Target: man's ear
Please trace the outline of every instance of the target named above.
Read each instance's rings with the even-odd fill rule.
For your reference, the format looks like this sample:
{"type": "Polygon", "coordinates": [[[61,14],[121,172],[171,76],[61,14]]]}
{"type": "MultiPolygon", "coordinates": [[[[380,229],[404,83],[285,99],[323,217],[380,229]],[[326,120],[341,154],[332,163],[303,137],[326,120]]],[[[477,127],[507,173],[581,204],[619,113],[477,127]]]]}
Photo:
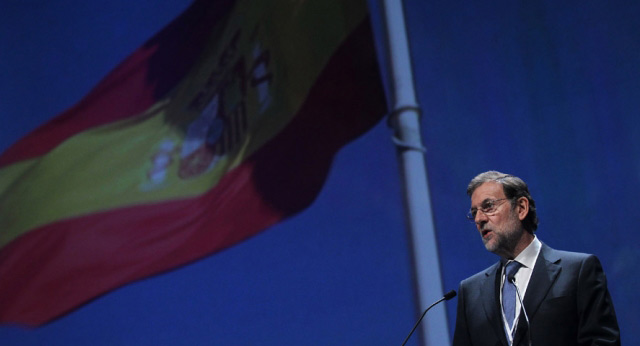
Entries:
{"type": "Polygon", "coordinates": [[[518,216],[521,221],[525,219],[528,214],[529,210],[529,200],[525,197],[520,197],[516,202],[516,203],[518,210],[518,216]]]}

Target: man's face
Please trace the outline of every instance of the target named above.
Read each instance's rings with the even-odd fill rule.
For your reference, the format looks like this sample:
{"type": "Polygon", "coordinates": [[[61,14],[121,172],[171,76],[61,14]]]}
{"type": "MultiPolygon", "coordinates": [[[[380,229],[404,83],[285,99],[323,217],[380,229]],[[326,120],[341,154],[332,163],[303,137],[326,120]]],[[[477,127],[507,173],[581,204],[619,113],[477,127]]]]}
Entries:
{"type": "Polygon", "coordinates": [[[524,232],[521,221],[516,211],[512,208],[511,201],[507,200],[502,200],[506,198],[501,184],[494,182],[486,182],[479,186],[474,192],[471,197],[471,208],[478,210],[475,217],[475,223],[487,250],[503,257],[511,258],[524,232]],[[480,209],[491,201],[495,201],[495,210],[487,215],[480,209]]]}

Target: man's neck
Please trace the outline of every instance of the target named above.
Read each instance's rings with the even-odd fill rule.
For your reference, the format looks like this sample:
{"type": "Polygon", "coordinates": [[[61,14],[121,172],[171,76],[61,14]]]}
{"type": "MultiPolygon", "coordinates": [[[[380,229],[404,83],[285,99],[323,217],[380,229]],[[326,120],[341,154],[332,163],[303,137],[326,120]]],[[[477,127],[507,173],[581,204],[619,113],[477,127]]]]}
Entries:
{"type": "Polygon", "coordinates": [[[508,259],[514,259],[532,243],[534,239],[534,235],[525,230],[522,235],[522,236],[518,242],[512,253],[508,259]]]}
{"type": "Polygon", "coordinates": [[[533,234],[523,229],[522,234],[516,243],[512,250],[508,250],[504,249],[500,252],[494,252],[499,256],[505,259],[510,260],[514,259],[531,244],[535,237],[533,234]]]}

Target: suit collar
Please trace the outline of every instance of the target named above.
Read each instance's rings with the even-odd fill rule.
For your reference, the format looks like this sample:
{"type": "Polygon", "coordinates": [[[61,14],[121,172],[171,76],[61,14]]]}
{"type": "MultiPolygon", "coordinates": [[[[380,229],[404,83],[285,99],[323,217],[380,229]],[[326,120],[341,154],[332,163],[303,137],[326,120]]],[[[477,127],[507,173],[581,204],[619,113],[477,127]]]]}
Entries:
{"type": "Polygon", "coordinates": [[[485,279],[481,287],[482,296],[486,298],[483,301],[483,305],[486,317],[500,341],[502,345],[507,346],[508,344],[504,330],[503,325],[499,294],[502,264],[499,262],[487,269],[484,273],[485,279]]]}
{"type": "MultiPolygon", "coordinates": [[[[531,276],[524,300],[524,307],[531,321],[534,317],[540,305],[548,293],[553,284],[556,280],[561,270],[559,263],[561,259],[558,252],[543,243],[542,247],[531,276]]],[[[514,345],[518,345],[521,340],[526,334],[526,320],[521,310],[517,331],[514,340],[514,345]]]]}

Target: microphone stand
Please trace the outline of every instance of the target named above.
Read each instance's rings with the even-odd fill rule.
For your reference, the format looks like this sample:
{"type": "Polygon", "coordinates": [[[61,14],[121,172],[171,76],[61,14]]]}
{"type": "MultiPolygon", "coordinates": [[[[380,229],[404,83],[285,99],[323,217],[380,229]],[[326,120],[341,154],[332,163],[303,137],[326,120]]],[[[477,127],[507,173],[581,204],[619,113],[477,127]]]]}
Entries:
{"type": "Polygon", "coordinates": [[[452,298],[456,296],[456,294],[455,290],[452,290],[447,293],[441,298],[432,304],[424,311],[419,319],[416,323],[411,331],[402,344],[402,346],[406,346],[405,345],[420,323],[428,311],[433,307],[443,301],[452,299],[452,298]]]}
{"type": "Polygon", "coordinates": [[[515,277],[511,276],[509,279],[515,287],[518,298],[520,302],[523,313],[527,324],[527,328],[528,346],[532,346],[531,337],[531,330],[530,332],[531,327],[527,312],[526,311],[524,304],[517,285],[515,283],[515,277]]]}

